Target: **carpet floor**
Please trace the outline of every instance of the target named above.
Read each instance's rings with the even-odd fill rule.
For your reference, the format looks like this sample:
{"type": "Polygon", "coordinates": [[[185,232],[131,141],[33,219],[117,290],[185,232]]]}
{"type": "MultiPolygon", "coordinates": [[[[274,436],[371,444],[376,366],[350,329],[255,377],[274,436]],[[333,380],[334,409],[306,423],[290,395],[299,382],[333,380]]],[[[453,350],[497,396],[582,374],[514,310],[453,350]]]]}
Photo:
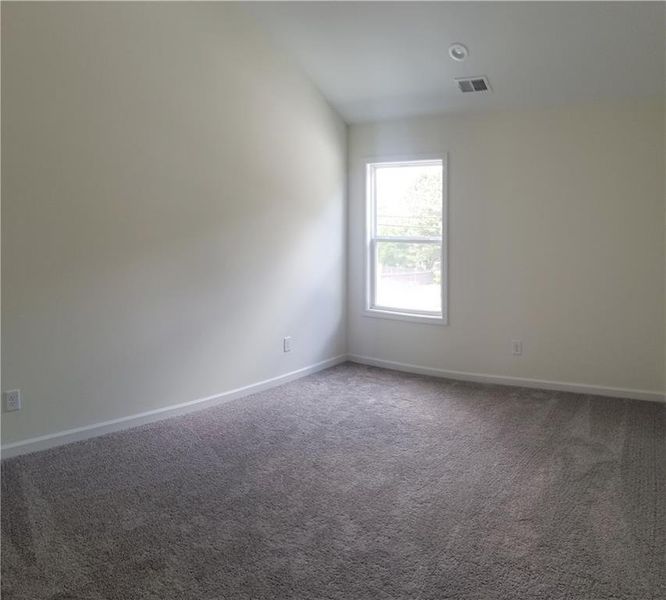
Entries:
{"type": "Polygon", "coordinates": [[[666,404],[441,380],[350,364],[344,364],[271,390],[196,413],[6,461],[2,469],[2,600],[163,600],[374,599],[455,600],[614,599],[658,600],[666,598],[666,404]]]}

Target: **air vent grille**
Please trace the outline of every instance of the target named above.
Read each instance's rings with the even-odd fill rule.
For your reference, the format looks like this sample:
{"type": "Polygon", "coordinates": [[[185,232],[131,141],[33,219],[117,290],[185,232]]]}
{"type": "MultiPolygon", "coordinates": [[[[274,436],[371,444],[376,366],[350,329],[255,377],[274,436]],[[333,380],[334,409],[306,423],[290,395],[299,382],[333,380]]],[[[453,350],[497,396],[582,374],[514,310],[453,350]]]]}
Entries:
{"type": "Polygon", "coordinates": [[[480,76],[476,77],[455,78],[461,92],[465,93],[482,92],[486,93],[491,91],[490,85],[486,76],[480,76]]]}

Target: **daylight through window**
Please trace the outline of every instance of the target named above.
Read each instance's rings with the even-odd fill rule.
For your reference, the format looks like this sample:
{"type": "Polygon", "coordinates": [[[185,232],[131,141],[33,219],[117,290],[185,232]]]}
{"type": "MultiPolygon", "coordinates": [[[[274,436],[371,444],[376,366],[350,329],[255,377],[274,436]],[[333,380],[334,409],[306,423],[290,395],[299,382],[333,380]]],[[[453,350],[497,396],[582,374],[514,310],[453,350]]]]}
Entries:
{"type": "Polygon", "coordinates": [[[399,316],[442,321],[445,314],[444,297],[445,282],[444,195],[444,160],[438,160],[371,163],[367,165],[368,241],[367,245],[368,259],[368,295],[367,310],[377,316],[399,316]]]}

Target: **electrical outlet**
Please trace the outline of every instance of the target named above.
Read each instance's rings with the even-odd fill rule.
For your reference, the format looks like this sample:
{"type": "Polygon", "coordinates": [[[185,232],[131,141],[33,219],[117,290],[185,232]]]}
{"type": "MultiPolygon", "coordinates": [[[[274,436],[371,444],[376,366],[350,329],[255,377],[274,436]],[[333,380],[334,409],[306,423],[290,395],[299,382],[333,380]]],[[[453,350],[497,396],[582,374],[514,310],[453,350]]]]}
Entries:
{"type": "Polygon", "coordinates": [[[516,340],[512,341],[512,354],[517,356],[522,355],[523,351],[523,345],[521,340],[516,340]]]}
{"type": "Polygon", "coordinates": [[[21,409],[21,394],[20,390],[10,390],[3,393],[4,399],[4,408],[6,412],[17,411],[21,409]]]}
{"type": "Polygon", "coordinates": [[[283,352],[287,353],[291,351],[292,349],[292,338],[289,336],[283,338],[283,352]]]}

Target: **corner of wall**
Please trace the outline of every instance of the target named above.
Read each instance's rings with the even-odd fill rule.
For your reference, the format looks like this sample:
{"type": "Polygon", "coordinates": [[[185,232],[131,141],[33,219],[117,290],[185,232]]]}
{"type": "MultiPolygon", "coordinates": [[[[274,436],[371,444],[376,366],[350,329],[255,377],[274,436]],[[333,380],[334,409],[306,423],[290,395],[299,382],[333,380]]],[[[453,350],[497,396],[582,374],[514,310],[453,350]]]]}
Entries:
{"type": "Polygon", "coordinates": [[[345,236],[344,241],[345,261],[344,302],[345,306],[344,315],[345,330],[344,335],[344,345],[345,353],[349,355],[349,348],[350,308],[350,239],[350,163],[351,129],[350,124],[345,122],[345,186],[344,190],[345,200],[345,236]]]}

